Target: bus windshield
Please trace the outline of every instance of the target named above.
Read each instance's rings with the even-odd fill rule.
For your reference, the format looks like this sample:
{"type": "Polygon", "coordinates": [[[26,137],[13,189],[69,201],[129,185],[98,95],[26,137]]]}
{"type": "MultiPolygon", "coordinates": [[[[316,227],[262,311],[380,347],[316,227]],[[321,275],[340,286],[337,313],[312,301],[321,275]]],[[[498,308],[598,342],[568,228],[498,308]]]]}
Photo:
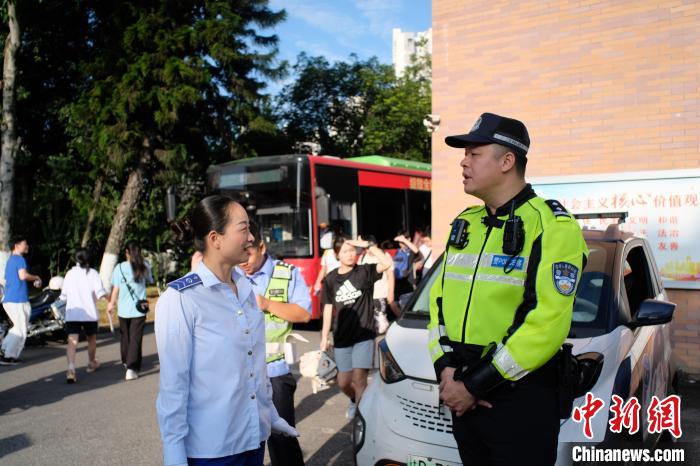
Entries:
{"type": "Polygon", "coordinates": [[[313,257],[311,200],[310,193],[310,179],[308,162],[304,157],[268,157],[243,161],[237,161],[212,167],[209,173],[209,185],[223,194],[229,195],[241,202],[248,211],[250,218],[259,223],[269,253],[278,258],[313,257]]]}

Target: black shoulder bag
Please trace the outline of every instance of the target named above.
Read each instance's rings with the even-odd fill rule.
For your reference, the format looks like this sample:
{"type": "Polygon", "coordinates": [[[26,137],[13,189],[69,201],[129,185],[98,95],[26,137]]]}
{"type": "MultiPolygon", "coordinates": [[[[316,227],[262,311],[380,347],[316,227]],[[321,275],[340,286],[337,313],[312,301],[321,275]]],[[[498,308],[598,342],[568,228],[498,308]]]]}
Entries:
{"type": "Polygon", "coordinates": [[[122,268],[121,264],[119,264],[119,268],[122,275],[122,281],[126,286],[132,298],[136,303],[136,310],[141,313],[145,315],[149,312],[149,304],[146,299],[138,300],[136,299],[136,295],[126,279],[124,274],[122,268]]]}

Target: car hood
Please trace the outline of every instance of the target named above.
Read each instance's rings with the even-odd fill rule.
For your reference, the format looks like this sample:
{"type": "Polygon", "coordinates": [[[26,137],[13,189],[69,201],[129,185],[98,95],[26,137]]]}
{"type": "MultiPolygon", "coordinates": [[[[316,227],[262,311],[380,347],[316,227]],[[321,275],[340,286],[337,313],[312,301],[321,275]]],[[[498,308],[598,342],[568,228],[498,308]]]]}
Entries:
{"type": "MultiPolygon", "coordinates": [[[[436,381],[435,373],[428,349],[428,331],[424,328],[406,328],[395,323],[390,326],[385,336],[388,347],[399,366],[406,376],[414,378],[432,381],[436,381]]],[[[580,354],[588,351],[587,349],[591,344],[593,338],[577,338],[566,340],[573,345],[572,355],[580,354]]]]}

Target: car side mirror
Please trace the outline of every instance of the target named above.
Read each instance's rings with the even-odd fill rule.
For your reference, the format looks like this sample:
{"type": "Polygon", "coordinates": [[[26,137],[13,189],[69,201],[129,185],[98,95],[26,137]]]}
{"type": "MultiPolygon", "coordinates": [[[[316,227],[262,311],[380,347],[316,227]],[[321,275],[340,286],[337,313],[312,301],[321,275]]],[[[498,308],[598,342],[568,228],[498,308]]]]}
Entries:
{"type": "Polygon", "coordinates": [[[642,302],[636,315],[629,324],[629,328],[635,328],[643,326],[659,325],[671,322],[676,305],[676,304],[658,300],[651,299],[647,299],[642,302]]]}

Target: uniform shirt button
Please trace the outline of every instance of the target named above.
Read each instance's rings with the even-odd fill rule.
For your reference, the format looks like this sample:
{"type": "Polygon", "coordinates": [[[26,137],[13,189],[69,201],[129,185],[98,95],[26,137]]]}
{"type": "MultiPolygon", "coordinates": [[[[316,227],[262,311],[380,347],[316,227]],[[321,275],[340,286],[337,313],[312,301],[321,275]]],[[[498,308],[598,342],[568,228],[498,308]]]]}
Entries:
{"type": "Polygon", "coordinates": [[[255,399],[255,395],[253,394],[249,397],[254,400],[255,399]]]}
{"type": "Polygon", "coordinates": [[[239,314],[237,315],[242,315],[243,313],[242,309],[241,311],[240,309],[237,313],[239,314]]]}
{"type": "Polygon", "coordinates": [[[249,374],[251,378],[254,377],[254,373],[251,373],[249,374]]]}
{"type": "Polygon", "coordinates": [[[253,354],[252,351],[248,351],[248,355],[251,356],[253,354]]]}
{"type": "Polygon", "coordinates": [[[248,329],[247,330],[246,328],[245,333],[247,336],[250,332],[250,330],[248,329]]]}

